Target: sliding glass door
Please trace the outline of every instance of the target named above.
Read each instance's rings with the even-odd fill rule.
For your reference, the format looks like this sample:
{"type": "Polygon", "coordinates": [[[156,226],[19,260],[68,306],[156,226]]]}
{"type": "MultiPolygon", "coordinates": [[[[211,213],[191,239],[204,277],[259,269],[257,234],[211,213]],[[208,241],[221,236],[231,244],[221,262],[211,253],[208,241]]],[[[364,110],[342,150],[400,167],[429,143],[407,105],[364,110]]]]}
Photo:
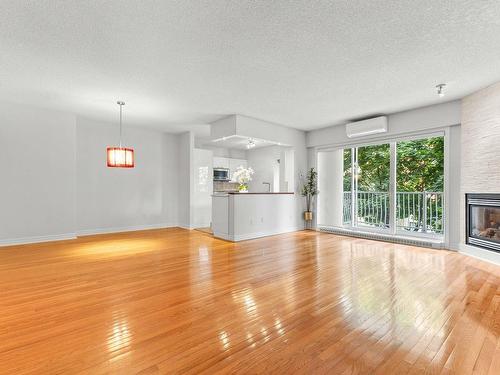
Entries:
{"type": "Polygon", "coordinates": [[[396,202],[396,228],[399,233],[406,234],[414,233],[440,235],[444,234],[444,136],[397,142],[396,147],[397,152],[396,181],[397,185],[396,202]]]}
{"type": "Polygon", "coordinates": [[[354,226],[353,219],[355,217],[353,203],[354,199],[353,194],[355,194],[354,189],[353,191],[354,181],[352,171],[352,166],[354,162],[353,149],[350,148],[342,150],[343,156],[343,222],[344,226],[354,226]]]}
{"type": "Polygon", "coordinates": [[[344,161],[343,168],[343,208],[344,226],[372,230],[387,230],[390,226],[390,156],[391,144],[380,144],[349,148],[343,150],[344,161]]]}
{"type": "Polygon", "coordinates": [[[356,223],[358,227],[363,227],[385,229],[389,229],[389,206],[390,184],[390,144],[381,144],[354,148],[353,150],[355,157],[353,173],[354,173],[354,183],[356,190],[356,223]]]}
{"type": "MultiPolygon", "coordinates": [[[[345,148],[341,150],[343,159],[342,172],[342,226],[357,230],[379,231],[403,235],[443,236],[444,232],[444,136],[436,136],[345,148]]],[[[320,169],[320,182],[322,177],[320,169]]]]}

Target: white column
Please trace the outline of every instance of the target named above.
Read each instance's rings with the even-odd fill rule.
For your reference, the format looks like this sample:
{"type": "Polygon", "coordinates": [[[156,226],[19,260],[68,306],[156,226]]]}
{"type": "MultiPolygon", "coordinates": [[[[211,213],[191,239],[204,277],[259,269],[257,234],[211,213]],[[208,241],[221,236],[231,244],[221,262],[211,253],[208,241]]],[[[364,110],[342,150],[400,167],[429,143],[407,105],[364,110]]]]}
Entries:
{"type": "Polygon", "coordinates": [[[343,149],[338,150],[318,152],[318,188],[319,192],[318,199],[318,225],[335,226],[339,227],[343,225],[343,149]]]}

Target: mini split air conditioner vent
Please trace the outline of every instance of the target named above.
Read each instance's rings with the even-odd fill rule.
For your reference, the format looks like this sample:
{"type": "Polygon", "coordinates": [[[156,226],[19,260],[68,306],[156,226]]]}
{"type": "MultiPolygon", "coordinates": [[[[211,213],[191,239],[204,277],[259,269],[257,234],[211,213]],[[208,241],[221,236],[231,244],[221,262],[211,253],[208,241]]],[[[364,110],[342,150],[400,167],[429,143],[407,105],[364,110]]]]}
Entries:
{"type": "Polygon", "coordinates": [[[375,118],[354,122],[346,124],[346,132],[348,137],[351,138],[366,136],[381,133],[387,132],[387,116],[381,116],[375,118]]]}
{"type": "Polygon", "coordinates": [[[361,232],[356,232],[345,229],[325,226],[318,226],[319,231],[324,232],[340,235],[344,235],[353,237],[357,237],[365,239],[376,240],[407,245],[415,246],[438,249],[444,249],[444,244],[440,242],[436,242],[424,239],[397,237],[393,236],[375,233],[361,232]]]}

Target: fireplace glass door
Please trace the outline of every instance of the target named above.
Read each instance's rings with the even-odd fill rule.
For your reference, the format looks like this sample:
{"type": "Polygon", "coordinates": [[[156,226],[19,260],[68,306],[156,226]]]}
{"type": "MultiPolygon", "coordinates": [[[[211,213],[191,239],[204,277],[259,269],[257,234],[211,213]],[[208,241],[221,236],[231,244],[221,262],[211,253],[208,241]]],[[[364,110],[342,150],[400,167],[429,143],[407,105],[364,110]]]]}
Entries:
{"type": "Polygon", "coordinates": [[[493,250],[500,251],[500,200],[496,200],[491,196],[480,196],[476,195],[472,197],[468,194],[468,207],[467,205],[468,216],[467,231],[468,243],[478,246],[484,247],[493,250]]]}

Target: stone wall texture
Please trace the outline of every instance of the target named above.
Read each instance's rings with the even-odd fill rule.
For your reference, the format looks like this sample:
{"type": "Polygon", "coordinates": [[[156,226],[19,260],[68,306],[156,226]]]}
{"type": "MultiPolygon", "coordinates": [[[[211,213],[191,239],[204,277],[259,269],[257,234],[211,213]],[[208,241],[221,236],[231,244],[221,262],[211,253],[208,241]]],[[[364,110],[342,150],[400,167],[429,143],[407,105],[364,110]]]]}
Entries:
{"type": "MultiPolygon", "coordinates": [[[[465,208],[465,193],[500,193],[500,82],[467,96],[462,100],[461,147],[461,199],[465,208]]],[[[461,223],[462,227],[461,231],[462,243],[465,239],[465,213],[462,209],[461,223]]]]}

